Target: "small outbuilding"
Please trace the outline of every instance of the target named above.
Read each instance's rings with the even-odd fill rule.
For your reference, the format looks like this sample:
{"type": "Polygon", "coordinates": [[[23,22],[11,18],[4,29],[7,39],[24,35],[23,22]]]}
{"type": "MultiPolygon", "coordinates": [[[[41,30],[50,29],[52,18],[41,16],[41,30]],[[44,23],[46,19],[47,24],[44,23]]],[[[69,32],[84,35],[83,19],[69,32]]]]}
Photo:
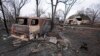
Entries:
{"type": "Polygon", "coordinates": [[[88,24],[90,23],[90,18],[88,16],[84,15],[80,15],[76,14],[77,15],[73,15],[69,17],[66,21],[66,24],[75,25],[88,24]]]}

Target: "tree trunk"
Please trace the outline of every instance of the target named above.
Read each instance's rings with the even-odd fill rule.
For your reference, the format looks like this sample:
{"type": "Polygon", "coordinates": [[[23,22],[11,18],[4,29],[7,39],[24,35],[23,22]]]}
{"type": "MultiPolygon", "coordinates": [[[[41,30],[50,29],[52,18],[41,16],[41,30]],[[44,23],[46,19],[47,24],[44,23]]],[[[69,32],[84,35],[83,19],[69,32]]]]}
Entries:
{"type": "Polygon", "coordinates": [[[9,36],[9,33],[7,25],[5,16],[2,4],[2,1],[0,0],[0,3],[3,16],[4,20],[4,25],[6,29],[6,31],[8,34],[9,36]]]}
{"type": "Polygon", "coordinates": [[[54,22],[53,21],[54,17],[53,8],[53,0],[51,0],[51,1],[52,13],[51,25],[51,32],[54,26],[54,22]]]}
{"type": "Polygon", "coordinates": [[[39,10],[38,8],[39,4],[38,2],[40,1],[36,0],[36,9],[37,17],[39,17],[38,9],[39,10]]]}

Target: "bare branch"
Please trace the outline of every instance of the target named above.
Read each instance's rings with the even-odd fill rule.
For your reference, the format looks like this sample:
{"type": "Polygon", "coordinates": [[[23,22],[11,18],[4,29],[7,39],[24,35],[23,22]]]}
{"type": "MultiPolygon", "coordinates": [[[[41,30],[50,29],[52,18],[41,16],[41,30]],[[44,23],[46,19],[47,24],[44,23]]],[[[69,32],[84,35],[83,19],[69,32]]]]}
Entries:
{"type": "Polygon", "coordinates": [[[100,14],[99,10],[94,9],[96,8],[90,9],[92,8],[88,8],[86,10],[86,14],[91,18],[91,22],[92,26],[95,22],[95,21],[100,14]]]}
{"type": "MultiPolygon", "coordinates": [[[[10,3],[8,3],[12,10],[13,9],[12,13],[13,11],[14,15],[15,19],[18,15],[19,16],[21,8],[28,2],[26,1],[30,1],[28,0],[10,0],[6,1],[10,3]]],[[[17,21],[17,20],[16,19],[16,21],[17,21]]]]}

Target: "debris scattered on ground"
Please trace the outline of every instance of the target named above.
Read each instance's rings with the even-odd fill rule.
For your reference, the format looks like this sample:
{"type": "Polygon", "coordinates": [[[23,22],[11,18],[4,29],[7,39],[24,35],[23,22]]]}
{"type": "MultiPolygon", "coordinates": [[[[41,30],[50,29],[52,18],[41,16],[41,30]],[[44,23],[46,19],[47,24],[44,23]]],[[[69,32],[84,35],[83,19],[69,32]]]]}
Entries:
{"type": "Polygon", "coordinates": [[[51,42],[55,44],[57,43],[57,37],[48,37],[50,38],[49,42],[51,42]]]}

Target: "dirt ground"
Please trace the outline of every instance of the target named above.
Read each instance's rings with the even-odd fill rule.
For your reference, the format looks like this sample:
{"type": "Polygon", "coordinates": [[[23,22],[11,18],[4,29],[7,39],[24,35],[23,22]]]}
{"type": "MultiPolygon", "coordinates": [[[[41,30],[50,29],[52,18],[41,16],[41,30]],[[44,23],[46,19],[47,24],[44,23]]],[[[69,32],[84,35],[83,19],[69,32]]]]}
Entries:
{"type": "Polygon", "coordinates": [[[75,27],[77,28],[71,27],[72,28],[68,27],[65,27],[64,32],[63,30],[63,35],[70,40],[71,44],[71,47],[75,50],[77,50],[78,54],[78,56],[100,56],[100,29],[98,28],[90,28],[82,27],[84,28],[79,28],[75,27]]]}
{"type": "MultiPolygon", "coordinates": [[[[55,44],[49,43],[42,41],[35,41],[23,42],[21,46],[16,47],[15,48],[12,44],[13,39],[9,39],[3,40],[4,37],[2,36],[6,34],[7,33],[2,33],[3,31],[4,30],[0,31],[0,36],[1,34],[0,39],[0,56],[59,56],[56,54],[60,51],[62,55],[63,56],[100,56],[100,36],[99,32],[100,34],[100,29],[94,28],[96,29],[82,28],[66,27],[62,30],[60,31],[57,30],[59,29],[55,29],[55,30],[53,34],[57,33],[61,35],[63,39],[67,39],[68,42],[69,40],[69,44],[67,48],[68,49],[66,49],[62,47],[63,48],[58,48],[55,44]]],[[[55,35],[58,37],[60,36],[55,35]]],[[[66,44],[68,44],[67,42],[66,44]]]]}

